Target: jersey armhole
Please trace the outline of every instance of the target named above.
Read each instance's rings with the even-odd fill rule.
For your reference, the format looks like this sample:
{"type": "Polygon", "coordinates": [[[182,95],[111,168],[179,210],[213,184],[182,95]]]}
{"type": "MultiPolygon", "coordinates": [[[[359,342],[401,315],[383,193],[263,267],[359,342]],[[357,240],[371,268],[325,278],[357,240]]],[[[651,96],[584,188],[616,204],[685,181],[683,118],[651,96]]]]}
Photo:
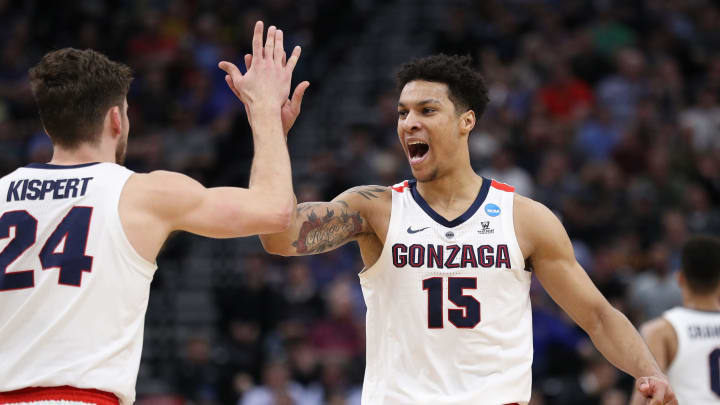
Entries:
{"type": "Polygon", "coordinates": [[[517,252],[518,257],[517,258],[518,263],[521,263],[522,269],[529,272],[531,268],[527,264],[523,253],[518,242],[515,226],[515,212],[516,208],[515,199],[515,193],[512,191],[504,191],[504,198],[508,200],[507,204],[511,207],[511,211],[510,215],[506,215],[504,220],[511,243],[511,252],[517,252]]]}
{"type": "Polygon", "coordinates": [[[120,200],[127,184],[129,180],[135,173],[131,172],[124,180],[114,201],[112,211],[110,217],[118,231],[120,242],[132,256],[128,258],[134,262],[135,262],[137,269],[143,269],[142,272],[147,277],[152,278],[154,272],[157,268],[157,262],[153,263],[142,257],[138,251],[131,244],[123,225],[119,209],[120,200]]]}

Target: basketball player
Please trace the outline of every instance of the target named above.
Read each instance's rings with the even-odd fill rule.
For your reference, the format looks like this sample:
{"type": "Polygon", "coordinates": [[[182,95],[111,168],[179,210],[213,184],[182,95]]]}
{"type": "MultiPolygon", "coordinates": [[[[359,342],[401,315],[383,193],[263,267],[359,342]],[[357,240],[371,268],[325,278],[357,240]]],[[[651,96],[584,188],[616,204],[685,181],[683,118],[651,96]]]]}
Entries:
{"type": "MultiPolygon", "coordinates": [[[[682,250],[682,269],[677,274],[677,280],[683,291],[683,306],[674,308],[666,312],[662,316],[646,323],[640,330],[662,370],[666,371],[681,405],[720,405],[720,238],[709,236],[697,236],[688,240],[682,250]]],[[[641,396],[635,395],[632,400],[633,405],[643,404],[641,396]]]]}
{"type": "Polygon", "coordinates": [[[399,90],[397,134],[415,177],[391,187],[363,186],[349,189],[330,202],[299,203],[288,231],[260,236],[267,252],[283,255],[306,255],[327,252],[353,240],[358,243],[365,267],[359,275],[367,307],[367,361],[362,400],[363,405],[526,404],[530,400],[532,347],[529,287],[533,272],[558,304],[588,333],[599,350],[616,366],[639,379],[638,387],[651,404],[677,404],[671,389],[644,342],[628,320],[604,299],[575,259],[568,235],[559,221],[544,205],[515,194],[511,186],[477,176],[470,164],[468,138],[487,103],[487,90],[481,76],[470,67],[470,59],[437,55],[407,63],[398,74],[399,90]]]}
{"type": "MultiPolygon", "coordinates": [[[[129,129],[126,97],[131,80],[129,68],[91,50],[63,49],[46,54],[29,75],[43,125],[55,145],[52,160],[46,164],[30,164],[0,179],[0,403],[48,404],[133,404],[141,351],[144,316],[158,252],[171,231],[182,230],[205,236],[223,238],[282,231],[288,226],[294,208],[290,164],[281,117],[289,111],[297,112],[306,83],[296,89],[292,102],[288,101],[292,73],[301,52],[298,46],[286,61],[282,31],[270,27],[263,47],[263,23],[256,23],[252,45],[255,63],[245,76],[233,75],[239,95],[251,116],[255,152],[249,188],[207,188],[183,174],[161,171],[137,175],[122,166],[129,129]]],[[[221,61],[220,68],[228,70],[230,64],[221,61]]]]}

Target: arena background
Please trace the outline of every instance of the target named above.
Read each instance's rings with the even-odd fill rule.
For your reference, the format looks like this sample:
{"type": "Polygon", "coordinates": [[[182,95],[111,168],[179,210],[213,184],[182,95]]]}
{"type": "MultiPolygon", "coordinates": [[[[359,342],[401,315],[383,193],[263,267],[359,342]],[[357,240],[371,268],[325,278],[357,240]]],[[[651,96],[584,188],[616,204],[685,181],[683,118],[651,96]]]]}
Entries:
{"type": "MultiPolygon", "coordinates": [[[[298,201],[327,200],[349,187],[364,184],[390,185],[411,176],[396,139],[396,94],[392,73],[408,58],[437,52],[471,54],[488,80],[491,104],[471,138],[473,165],[480,173],[513,184],[520,193],[543,202],[561,217],[574,243],[578,259],[608,299],[637,325],[682,300],[674,278],[680,245],[692,232],[720,233],[720,7],[710,0],[579,1],[499,0],[467,1],[393,0],[151,1],[91,0],[59,2],[0,0],[0,175],[32,161],[49,161],[52,148],[40,125],[29,89],[26,72],[46,51],[67,46],[96,49],[133,67],[136,76],[129,95],[131,130],[127,166],[137,171],[168,169],[187,173],[208,185],[246,185],[253,150],[243,107],[227,89],[217,62],[224,59],[240,62],[249,48],[252,25],[258,18],[284,29],[287,48],[297,43],[304,47],[294,81],[311,80],[300,117],[289,138],[298,201]]],[[[289,259],[264,255],[257,238],[216,241],[180,234],[170,240],[159,259],[148,308],[143,356],[137,384],[139,404],[358,404],[364,366],[364,307],[356,274],[363,266],[353,245],[316,257],[289,259]],[[265,402],[272,391],[276,399],[265,402]]],[[[634,381],[608,364],[589,344],[587,338],[550,300],[539,285],[532,286],[535,351],[533,404],[625,405],[634,381]]]]}

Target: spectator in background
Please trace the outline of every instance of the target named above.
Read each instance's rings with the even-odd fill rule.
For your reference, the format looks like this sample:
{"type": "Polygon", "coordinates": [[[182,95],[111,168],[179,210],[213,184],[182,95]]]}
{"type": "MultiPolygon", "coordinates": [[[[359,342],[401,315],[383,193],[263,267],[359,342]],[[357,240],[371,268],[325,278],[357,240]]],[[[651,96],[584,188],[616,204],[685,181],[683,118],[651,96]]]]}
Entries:
{"type": "Polygon", "coordinates": [[[613,123],[609,113],[605,108],[599,106],[592,110],[587,118],[580,123],[577,133],[576,142],[576,146],[582,157],[591,160],[608,160],[612,151],[619,141],[621,136],[621,132],[618,125],[613,123]]]}
{"type": "Polygon", "coordinates": [[[290,374],[287,364],[281,360],[276,359],[270,361],[266,366],[263,373],[263,384],[253,388],[244,394],[238,405],[322,405],[322,392],[316,389],[305,389],[296,382],[290,379],[290,374]]]}
{"type": "Polygon", "coordinates": [[[626,48],[618,52],[616,60],[617,73],[603,80],[599,85],[597,92],[598,101],[600,105],[610,111],[613,122],[622,125],[627,125],[631,120],[638,103],[648,92],[644,74],[646,69],[644,57],[639,51],[633,48],[626,48]]]}
{"type": "Polygon", "coordinates": [[[335,358],[348,360],[355,359],[361,354],[364,345],[362,324],[360,324],[354,314],[352,286],[347,278],[340,278],[328,287],[327,294],[328,317],[320,320],[315,324],[310,332],[310,338],[319,355],[323,359],[335,358]]]}
{"type": "Polygon", "coordinates": [[[583,81],[574,75],[571,67],[567,61],[560,59],[554,61],[551,67],[550,80],[546,85],[539,89],[538,95],[544,107],[547,111],[551,118],[563,122],[574,122],[582,119],[588,112],[593,102],[593,98],[592,89],[583,81]]]}
{"type": "Polygon", "coordinates": [[[221,400],[222,404],[233,402],[254,383],[261,380],[261,375],[265,358],[265,354],[261,337],[260,325],[257,321],[244,319],[232,319],[229,323],[227,332],[221,335],[226,337],[220,340],[218,350],[218,359],[223,371],[220,387],[221,400]]]}
{"type": "Polygon", "coordinates": [[[264,337],[273,330],[281,318],[284,305],[282,296],[268,284],[266,278],[269,265],[266,256],[257,254],[246,256],[244,261],[243,272],[243,284],[238,286],[230,285],[219,288],[216,293],[218,300],[219,312],[224,315],[220,322],[228,322],[232,320],[241,320],[256,323],[260,328],[261,337],[264,337]]]}
{"type": "Polygon", "coordinates": [[[720,106],[717,99],[718,94],[710,89],[701,89],[697,104],[690,107],[682,111],[679,119],[682,129],[686,131],[691,139],[692,146],[697,151],[720,151],[720,106]]]}
{"type": "Polygon", "coordinates": [[[682,299],[682,294],[673,273],[669,266],[669,247],[663,242],[656,242],[651,247],[647,259],[646,269],[637,276],[632,282],[630,290],[630,304],[636,315],[635,322],[644,322],[649,319],[660,316],[664,311],[675,306],[681,305],[682,299]]]}
{"type": "Polygon", "coordinates": [[[191,400],[198,404],[207,405],[220,405],[219,396],[221,374],[220,369],[211,358],[210,345],[208,340],[205,336],[197,335],[189,338],[186,343],[185,356],[179,365],[172,370],[174,386],[175,390],[186,398],[191,400]]]}
{"type": "Polygon", "coordinates": [[[194,110],[175,108],[172,115],[172,126],[161,134],[163,145],[163,154],[166,160],[167,166],[173,170],[184,172],[199,180],[203,179],[205,173],[214,163],[214,152],[212,134],[208,127],[197,125],[194,110]]]}
{"type": "Polygon", "coordinates": [[[487,178],[494,179],[509,184],[513,184],[517,193],[524,196],[531,198],[533,197],[533,188],[534,186],[532,177],[522,168],[518,166],[515,162],[514,152],[508,146],[504,146],[493,154],[490,166],[480,170],[478,174],[487,178]]]}
{"type": "MultiPolygon", "coordinates": [[[[567,405],[604,405],[611,399],[604,396],[618,395],[615,393],[610,394],[611,390],[619,383],[620,375],[618,371],[606,360],[592,348],[591,354],[586,357],[585,364],[581,373],[570,376],[563,380],[564,385],[560,394],[558,394],[552,403],[567,405]]],[[[627,403],[628,396],[624,394],[622,404],[627,403]]]]}

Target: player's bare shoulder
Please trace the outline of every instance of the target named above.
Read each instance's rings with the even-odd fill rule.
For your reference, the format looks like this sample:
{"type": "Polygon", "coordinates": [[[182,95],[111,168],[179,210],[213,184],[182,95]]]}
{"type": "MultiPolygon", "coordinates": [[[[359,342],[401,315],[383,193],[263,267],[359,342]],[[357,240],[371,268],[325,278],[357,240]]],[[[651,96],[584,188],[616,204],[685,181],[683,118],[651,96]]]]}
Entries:
{"type": "Polygon", "coordinates": [[[347,202],[351,201],[359,206],[369,206],[378,209],[391,202],[392,197],[390,192],[391,188],[386,186],[372,185],[364,185],[350,188],[334,199],[334,201],[342,200],[347,202]]]}
{"type": "Polygon", "coordinates": [[[640,332],[661,368],[666,371],[672,362],[677,352],[678,344],[678,339],[676,331],[670,322],[662,317],[650,320],[641,326],[640,332]]]}
{"type": "Polygon", "coordinates": [[[543,204],[530,198],[516,194],[514,194],[513,211],[514,226],[517,239],[522,252],[526,258],[530,257],[542,242],[548,238],[549,234],[553,232],[562,231],[562,226],[557,218],[550,209],[543,204]]]}
{"type": "Polygon", "coordinates": [[[389,222],[392,205],[392,198],[391,187],[375,185],[365,185],[351,188],[347,190],[334,199],[334,201],[344,201],[356,208],[367,221],[374,234],[383,240],[385,236],[389,222]]]}

